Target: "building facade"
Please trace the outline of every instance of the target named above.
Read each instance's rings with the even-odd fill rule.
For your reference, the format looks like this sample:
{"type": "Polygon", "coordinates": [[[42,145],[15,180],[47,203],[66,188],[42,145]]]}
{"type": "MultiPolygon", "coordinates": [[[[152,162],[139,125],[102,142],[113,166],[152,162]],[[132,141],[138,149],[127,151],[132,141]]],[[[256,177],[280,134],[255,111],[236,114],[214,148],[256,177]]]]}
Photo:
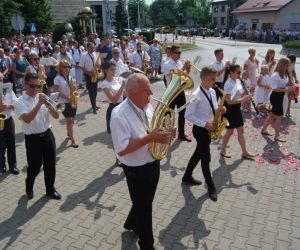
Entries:
{"type": "Polygon", "coordinates": [[[300,31],[300,0],[248,0],[247,2],[235,9],[232,13],[236,15],[236,18],[241,25],[246,29],[271,29],[269,28],[284,30],[300,31]]]}
{"type": "Polygon", "coordinates": [[[235,17],[231,12],[240,5],[246,1],[244,0],[229,1],[227,0],[213,0],[211,4],[212,12],[212,22],[216,27],[218,30],[234,28],[237,24],[235,17]]]}
{"type": "Polygon", "coordinates": [[[114,28],[112,24],[113,16],[115,13],[117,2],[117,0],[58,0],[47,0],[52,8],[52,12],[54,20],[54,22],[59,23],[65,23],[71,17],[77,16],[77,15],[83,7],[90,7],[96,15],[96,25],[97,29],[103,30],[103,34],[108,34],[110,30],[114,28]]]}

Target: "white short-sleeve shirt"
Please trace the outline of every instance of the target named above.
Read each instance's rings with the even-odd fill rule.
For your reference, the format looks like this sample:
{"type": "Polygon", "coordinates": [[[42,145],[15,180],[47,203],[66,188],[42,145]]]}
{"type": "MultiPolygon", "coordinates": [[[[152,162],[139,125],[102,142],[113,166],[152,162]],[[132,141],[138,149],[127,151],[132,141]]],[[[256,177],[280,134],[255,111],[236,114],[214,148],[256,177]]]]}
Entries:
{"type": "Polygon", "coordinates": [[[227,81],[225,83],[224,87],[224,91],[226,94],[230,94],[231,98],[231,100],[235,100],[240,99],[242,95],[244,92],[244,90],[241,84],[240,80],[234,80],[230,77],[228,77],[227,81]]]}
{"type": "MultiPolygon", "coordinates": [[[[124,164],[131,167],[140,166],[150,162],[154,162],[154,159],[149,151],[149,145],[145,145],[141,147],[135,151],[130,153],[123,156],[118,155],[118,153],[124,150],[128,145],[130,141],[134,139],[145,135],[147,132],[141,121],[137,116],[128,103],[130,101],[128,98],[119,105],[113,109],[112,114],[110,125],[111,129],[112,138],[117,158],[124,164]]],[[[143,117],[146,114],[149,124],[150,124],[152,118],[153,112],[153,107],[149,103],[144,110],[141,110],[133,104],[143,117]]]]}
{"type": "Polygon", "coordinates": [[[165,62],[162,68],[162,72],[163,72],[167,82],[167,84],[169,84],[171,79],[170,74],[170,70],[176,69],[180,69],[180,71],[183,67],[183,63],[179,60],[177,62],[175,61],[171,58],[169,60],[165,62]]]}
{"type": "MultiPolygon", "coordinates": [[[[119,77],[114,77],[114,81],[112,82],[108,82],[110,81],[104,80],[102,83],[102,89],[108,89],[114,94],[116,94],[120,88],[122,83],[123,78],[119,77]]],[[[123,94],[121,94],[117,102],[117,103],[121,103],[123,100],[123,94]]],[[[110,103],[111,103],[110,99],[109,102],[110,103]]]]}
{"type": "MultiPolygon", "coordinates": [[[[227,61],[223,60],[220,62],[216,60],[215,62],[211,64],[211,67],[217,71],[221,71],[225,66],[226,62],[227,61]]],[[[222,82],[224,81],[224,77],[225,71],[223,71],[221,75],[220,73],[220,75],[216,77],[216,82],[222,82]]]]}
{"type": "MultiPolygon", "coordinates": [[[[48,110],[45,105],[42,105],[36,115],[34,119],[29,123],[27,123],[21,119],[22,123],[22,130],[25,135],[37,134],[45,132],[47,129],[51,127],[51,125],[49,119],[49,114],[48,110]]],[[[15,109],[15,113],[19,119],[23,114],[29,113],[37,104],[39,99],[39,94],[34,97],[29,96],[25,91],[16,101],[14,105],[15,109]]]]}
{"type": "Polygon", "coordinates": [[[271,77],[272,87],[272,89],[283,88],[281,89],[286,88],[287,84],[288,84],[288,80],[289,80],[287,76],[281,77],[278,72],[274,72],[271,77]]]}
{"type": "MultiPolygon", "coordinates": [[[[65,77],[61,75],[57,75],[54,79],[54,85],[59,86],[59,92],[63,94],[63,95],[70,96],[70,87],[67,81],[67,78],[63,78],[65,77]]],[[[69,103],[69,100],[61,97],[59,97],[58,102],[59,103],[69,103]]],[[[71,78],[69,74],[69,83],[71,83],[71,78]]]]}

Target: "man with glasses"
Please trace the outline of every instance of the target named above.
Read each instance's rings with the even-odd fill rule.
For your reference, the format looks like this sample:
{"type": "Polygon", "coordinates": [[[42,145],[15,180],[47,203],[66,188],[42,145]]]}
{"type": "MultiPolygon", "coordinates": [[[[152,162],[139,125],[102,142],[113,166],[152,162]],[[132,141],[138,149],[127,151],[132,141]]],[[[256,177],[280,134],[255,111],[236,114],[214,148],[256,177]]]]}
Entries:
{"type": "Polygon", "coordinates": [[[24,86],[25,90],[15,103],[15,110],[17,117],[22,121],[22,130],[25,136],[25,143],[28,166],[27,171],[27,177],[25,181],[26,187],[26,193],[29,199],[33,199],[33,188],[35,179],[39,172],[42,165],[43,165],[45,185],[46,187],[46,193],[50,198],[60,200],[61,196],[56,190],[54,186],[56,171],[56,151],[55,138],[51,130],[51,125],[49,121],[49,113],[53,118],[58,119],[59,115],[56,111],[47,108],[44,104],[45,94],[42,93],[38,94],[38,90],[40,87],[40,81],[37,76],[29,73],[25,74],[25,84],[24,86]]]}
{"type": "Polygon", "coordinates": [[[116,76],[120,76],[122,73],[130,71],[129,70],[129,69],[127,65],[123,63],[123,62],[120,58],[120,52],[119,48],[115,47],[112,49],[113,59],[112,57],[111,62],[113,62],[116,66],[116,76]]]}
{"type": "Polygon", "coordinates": [[[97,62],[97,56],[95,52],[94,51],[94,44],[90,41],[87,45],[87,50],[86,52],[82,54],[79,65],[81,68],[83,70],[86,82],[86,86],[88,91],[91,104],[92,108],[94,114],[97,114],[97,110],[100,108],[96,106],[97,89],[97,81],[93,83],[91,78],[94,67],[99,67],[100,69],[101,64],[101,60],[99,60],[98,65],[94,66],[97,62]]]}
{"type": "MultiPolygon", "coordinates": [[[[180,46],[176,45],[172,45],[170,49],[170,57],[168,61],[166,61],[162,68],[162,72],[163,72],[166,79],[167,85],[169,84],[171,80],[171,76],[170,71],[176,69],[184,70],[184,66],[180,59],[181,54],[181,50],[180,46]]],[[[178,121],[178,139],[184,141],[191,142],[191,138],[190,140],[185,134],[185,127],[184,129],[185,123],[185,109],[183,109],[183,110],[179,112],[178,121]]],[[[175,100],[171,103],[170,108],[174,109],[176,105],[177,109],[186,104],[186,99],[185,94],[186,93],[182,92],[174,99],[175,100]]]]}
{"type": "MultiPolygon", "coordinates": [[[[38,76],[39,80],[43,80],[45,81],[47,77],[46,74],[44,66],[41,64],[40,63],[40,59],[38,55],[33,53],[30,57],[30,62],[31,62],[29,66],[27,67],[26,72],[27,73],[36,74],[38,76]]],[[[45,94],[46,89],[46,85],[44,85],[42,90],[45,94]]]]}

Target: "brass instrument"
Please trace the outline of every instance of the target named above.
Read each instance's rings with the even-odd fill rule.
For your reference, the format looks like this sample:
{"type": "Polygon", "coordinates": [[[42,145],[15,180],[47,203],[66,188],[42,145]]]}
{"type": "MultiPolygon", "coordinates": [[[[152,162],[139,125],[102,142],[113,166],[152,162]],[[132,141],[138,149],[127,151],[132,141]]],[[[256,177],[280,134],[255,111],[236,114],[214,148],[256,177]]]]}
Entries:
{"type": "MultiPolygon", "coordinates": [[[[4,91],[10,90],[11,92],[12,88],[12,84],[10,83],[1,83],[0,86],[0,107],[2,107],[3,101],[4,91]]],[[[0,130],[1,132],[4,128],[5,121],[7,118],[7,117],[6,113],[2,112],[0,112],[0,130]]]]}
{"type": "Polygon", "coordinates": [[[53,100],[53,99],[46,95],[45,95],[43,99],[44,99],[45,103],[45,105],[47,108],[52,110],[56,112],[63,112],[65,108],[65,105],[62,103],[58,103],[53,100]]]}
{"type": "Polygon", "coordinates": [[[213,122],[214,131],[210,132],[210,138],[213,140],[217,140],[220,136],[225,127],[229,125],[229,123],[227,119],[223,117],[222,116],[221,109],[224,105],[226,96],[225,92],[221,89],[217,87],[218,89],[222,94],[223,95],[219,103],[219,107],[215,114],[213,122]]]}
{"type": "Polygon", "coordinates": [[[71,79],[70,88],[70,103],[71,107],[75,109],[76,108],[77,108],[79,96],[80,96],[79,92],[77,91],[77,87],[76,83],[72,80],[71,79]]]}
{"type": "MultiPolygon", "coordinates": [[[[150,131],[160,128],[167,131],[174,128],[175,118],[174,110],[169,107],[172,102],[179,94],[185,90],[190,89],[194,87],[194,82],[185,72],[181,70],[176,69],[171,71],[171,81],[168,86],[164,93],[158,102],[158,104],[155,109],[151,122],[150,127],[150,131]]],[[[150,151],[154,159],[160,160],[166,157],[169,148],[169,144],[162,144],[153,142],[150,146],[150,151]]]]}
{"type": "Polygon", "coordinates": [[[91,76],[91,82],[93,83],[97,83],[97,81],[101,76],[101,69],[99,67],[99,63],[101,59],[101,58],[103,55],[102,56],[100,52],[99,54],[94,65],[91,76]]]}

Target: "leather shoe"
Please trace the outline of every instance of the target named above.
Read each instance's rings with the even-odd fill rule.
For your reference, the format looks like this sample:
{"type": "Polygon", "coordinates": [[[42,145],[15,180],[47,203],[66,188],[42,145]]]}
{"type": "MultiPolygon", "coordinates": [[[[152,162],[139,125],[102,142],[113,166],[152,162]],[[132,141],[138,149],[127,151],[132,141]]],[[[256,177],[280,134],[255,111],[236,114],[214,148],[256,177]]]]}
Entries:
{"type": "Polygon", "coordinates": [[[6,166],[2,167],[0,171],[3,173],[5,173],[7,169],[6,170],[6,166]]]}
{"type": "Polygon", "coordinates": [[[97,114],[97,110],[95,109],[93,109],[93,114],[97,114]]]}
{"type": "Polygon", "coordinates": [[[135,232],[137,235],[136,231],[136,227],[132,225],[129,225],[125,223],[124,226],[124,227],[126,230],[135,232]]]}
{"type": "Polygon", "coordinates": [[[179,136],[178,139],[184,141],[190,142],[193,141],[186,136],[179,136]]]}
{"type": "Polygon", "coordinates": [[[14,168],[10,168],[10,172],[14,175],[18,175],[20,172],[18,168],[16,167],[12,167],[14,168]]]}
{"type": "Polygon", "coordinates": [[[216,189],[208,189],[208,195],[211,200],[215,202],[217,201],[217,194],[216,189]]]}
{"type": "Polygon", "coordinates": [[[56,200],[60,200],[62,198],[60,194],[55,190],[56,191],[54,191],[51,193],[47,193],[47,196],[51,198],[56,200]]]}
{"type": "Polygon", "coordinates": [[[202,183],[201,181],[197,180],[192,176],[185,176],[182,178],[182,182],[183,184],[194,185],[201,185],[202,183]]]}
{"type": "Polygon", "coordinates": [[[29,200],[33,198],[33,190],[31,189],[27,189],[26,187],[26,193],[29,200]]]}

